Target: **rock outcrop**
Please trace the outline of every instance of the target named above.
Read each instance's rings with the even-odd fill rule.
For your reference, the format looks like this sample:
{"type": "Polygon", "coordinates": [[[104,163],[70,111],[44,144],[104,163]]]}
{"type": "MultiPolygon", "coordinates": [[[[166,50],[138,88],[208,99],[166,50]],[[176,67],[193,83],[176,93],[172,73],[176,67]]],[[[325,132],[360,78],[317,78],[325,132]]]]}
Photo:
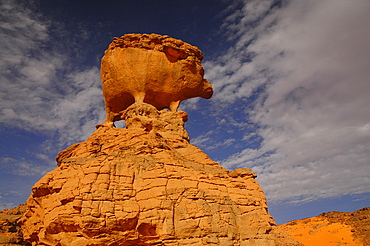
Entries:
{"type": "Polygon", "coordinates": [[[189,137],[183,125],[188,119],[186,112],[176,110],[182,100],[199,96],[209,99],[212,95],[212,86],[203,77],[203,69],[200,64],[202,57],[200,50],[193,46],[167,36],[130,34],[114,40],[103,57],[101,71],[107,118],[103,125],[97,125],[97,130],[84,142],[73,145],[58,154],[57,159],[58,167],[47,174],[33,186],[31,195],[27,201],[27,209],[20,221],[24,239],[33,245],[73,246],[178,245],[268,245],[300,245],[278,228],[268,212],[265,196],[255,179],[256,175],[248,168],[228,171],[210,158],[199,149],[189,143],[189,137]],[[124,119],[126,127],[122,129],[114,128],[113,121],[124,119]]]}
{"type": "Polygon", "coordinates": [[[365,246],[370,245],[370,207],[366,207],[352,212],[341,212],[335,211],[321,214],[315,217],[292,221],[282,225],[279,225],[279,228],[286,230],[292,237],[308,246],[365,246]]]}
{"type": "Polygon", "coordinates": [[[172,112],[165,110],[158,111],[154,106],[144,103],[134,103],[122,113],[126,123],[126,128],[99,127],[85,142],[78,143],[59,153],[57,158],[58,166],[55,170],[50,172],[34,185],[31,195],[27,201],[27,210],[21,220],[25,239],[33,245],[86,245],[259,245],[300,245],[276,226],[274,220],[268,213],[265,196],[255,179],[256,175],[251,170],[246,168],[229,171],[213,161],[198,148],[190,144],[188,136],[183,127],[188,115],[184,111],[172,112]]]}
{"type": "Polygon", "coordinates": [[[18,221],[22,216],[24,213],[26,209],[26,204],[22,204],[17,207],[10,209],[6,209],[2,211],[0,211],[0,245],[8,246],[19,245],[29,245],[23,240],[23,236],[21,232],[21,228],[18,222],[18,221]]]}
{"type": "Polygon", "coordinates": [[[106,51],[102,59],[101,66],[101,75],[103,92],[106,109],[106,125],[112,125],[114,121],[120,120],[121,112],[135,102],[144,102],[152,105],[159,109],[169,108],[173,112],[177,111],[181,101],[191,98],[198,97],[202,97],[208,99],[212,96],[213,90],[211,85],[204,77],[204,71],[201,64],[203,58],[202,53],[198,48],[180,40],[155,34],[127,34],[119,38],[115,38],[106,51]]]}

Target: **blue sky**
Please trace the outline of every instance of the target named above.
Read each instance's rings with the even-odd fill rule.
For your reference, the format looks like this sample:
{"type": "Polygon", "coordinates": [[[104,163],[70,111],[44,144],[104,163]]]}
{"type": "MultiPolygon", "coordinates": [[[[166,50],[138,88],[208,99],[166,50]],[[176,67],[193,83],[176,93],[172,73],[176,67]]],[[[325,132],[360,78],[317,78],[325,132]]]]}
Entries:
{"type": "Polygon", "coordinates": [[[192,99],[182,102],[181,109],[189,113],[189,121],[185,124],[192,141],[212,158],[230,170],[241,167],[253,168],[267,197],[271,214],[279,224],[329,211],[351,211],[370,205],[370,0],[322,0],[300,1],[245,0],[129,1],[84,1],[80,0],[26,1],[0,0],[0,137],[0,209],[9,208],[25,202],[30,193],[32,185],[46,173],[56,168],[55,157],[58,152],[76,142],[84,141],[95,129],[95,125],[104,121],[104,109],[99,72],[100,59],[113,38],[128,33],[149,33],[166,34],[199,47],[204,53],[205,76],[212,83],[215,92],[212,100],[192,99]]]}

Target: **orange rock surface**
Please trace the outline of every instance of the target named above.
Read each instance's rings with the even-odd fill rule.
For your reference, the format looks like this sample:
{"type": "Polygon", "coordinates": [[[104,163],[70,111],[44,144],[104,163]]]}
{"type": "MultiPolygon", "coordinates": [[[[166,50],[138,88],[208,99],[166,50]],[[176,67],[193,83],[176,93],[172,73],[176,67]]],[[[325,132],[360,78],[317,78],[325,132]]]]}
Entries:
{"type": "Polygon", "coordinates": [[[18,206],[18,207],[10,209],[6,209],[2,211],[0,211],[0,245],[8,246],[17,245],[25,245],[26,243],[24,242],[20,227],[18,221],[26,210],[26,205],[22,204],[18,206]]]}
{"type": "Polygon", "coordinates": [[[173,112],[177,111],[181,101],[196,97],[211,98],[213,91],[211,84],[203,78],[204,72],[201,64],[202,56],[202,52],[196,47],[177,39],[172,38],[155,34],[127,34],[119,38],[115,38],[106,51],[101,63],[101,73],[103,93],[107,114],[105,124],[112,125],[114,121],[120,120],[121,112],[135,102],[144,102],[152,105],[159,109],[169,108],[173,112]]]}
{"type": "Polygon", "coordinates": [[[277,226],[288,232],[293,238],[307,246],[365,246],[370,245],[370,208],[363,208],[352,213],[338,212],[333,212],[325,213],[315,217],[292,221],[282,225],[277,226]]]}
{"type": "Polygon", "coordinates": [[[24,238],[33,245],[66,245],[71,246],[108,245],[262,245],[272,246],[287,245],[301,245],[278,228],[267,210],[266,200],[262,190],[255,179],[256,175],[248,168],[228,171],[210,158],[199,149],[189,143],[189,138],[183,127],[188,115],[184,112],[158,111],[154,106],[143,103],[134,103],[122,113],[126,123],[126,128],[99,127],[85,142],[78,143],[59,153],[57,159],[58,167],[47,174],[33,186],[31,195],[27,201],[27,209],[21,220],[24,238]]]}
{"type": "Polygon", "coordinates": [[[228,171],[190,143],[184,124],[188,118],[186,112],[176,110],[182,100],[195,97],[211,98],[212,86],[203,78],[202,55],[198,48],[167,36],[130,34],[114,40],[102,59],[101,73],[107,116],[105,123],[97,126],[97,130],[84,142],[73,145],[58,154],[57,159],[58,167],[47,174],[32,187],[32,192],[26,204],[27,208],[20,221],[24,239],[33,245],[72,246],[178,245],[207,245],[276,246],[301,245],[277,227],[267,208],[266,200],[262,190],[255,180],[256,175],[249,169],[245,168],[228,171]],[[124,119],[126,127],[122,129],[114,128],[113,121],[124,119]]]}

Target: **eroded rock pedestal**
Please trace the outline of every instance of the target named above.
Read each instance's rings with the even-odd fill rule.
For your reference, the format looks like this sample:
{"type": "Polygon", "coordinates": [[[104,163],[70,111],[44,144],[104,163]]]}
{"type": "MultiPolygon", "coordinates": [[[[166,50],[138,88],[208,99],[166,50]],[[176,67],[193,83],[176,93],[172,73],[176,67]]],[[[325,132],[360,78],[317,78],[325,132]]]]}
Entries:
{"type": "Polygon", "coordinates": [[[21,220],[24,238],[34,245],[66,245],[70,246],[105,245],[283,245],[300,245],[278,228],[267,210],[266,199],[251,170],[246,168],[229,171],[213,161],[198,148],[190,144],[188,136],[183,127],[187,117],[185,112],[158,111],[155,107],[144,103],[137,103],[130,106],[123,114],[126,121],[126,128],[121,129],[101,126],[84,142],[78,143],[59,153],[57,158],[58,166],[55,170],[50,172],[34,185],[32,193],[27,202],[27,210],[21,220]]]}
{"type": "Polygon", "coordinates": [[[103,92],[106,111],[106,118],[105,125],[112,125],[114,121],[120,120],[121,112],[126,109],[135,102],[144,102],[153,105],[159,110],[167,108],[174,112],[177,110],[181,102],[189,98],[200,97],[207,99],[211,98],[213,91],[211,84],[204,78],[204,70],[201,64],[203,58],[202,53],[198,48],[180,40],[165,36],[154,34],[127,34],[119,38],[115,38],[106,50],[101,62],[101,75],[103,92]]]}

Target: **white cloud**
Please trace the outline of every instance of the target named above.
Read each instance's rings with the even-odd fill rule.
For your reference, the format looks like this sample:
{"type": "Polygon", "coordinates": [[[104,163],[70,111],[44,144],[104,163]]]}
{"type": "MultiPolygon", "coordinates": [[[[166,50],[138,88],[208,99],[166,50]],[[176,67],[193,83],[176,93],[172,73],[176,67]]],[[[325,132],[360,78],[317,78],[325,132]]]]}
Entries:
{"type": "MultiPolygon", "coordinates": [[[[6,202],[4,202],[0,200],[0,211],[4,210],[5,209],[10,209],[16,206],[12,203],[6,202]]],[[[2,199],[1,195],[0,198],[1,199],[2,199]]]]}
{"type": "Polygon", "coordinates": [[[254,108],[246,118],[260,126],[257,133],[264,139],[260,149],[247,148],[227,158],[222,164],[229,168],[244,166],[253,168],[259,175],[259,180],[271,202],[290,199],[302,202],[327,197],[368,192],[370,185],[368,174],[370,170],[370,125],[370,82],[370,55],[368,51],[370,40],[370,2],[365,0],[348,1],[344,0],[314,1],[285,1],[281,7],[273,6],[274,1],[245,1],[244,7],[233,16],[225,20],[224,28],[232,35],[235,45],[222,57],[215,61],[206,63],[207,78],[215,84],[215,100],[224,103],[231,103],[244,98],[252,97],[253,93],[259,93],[259,97],[254,101],[254,108]],[[260,86],[265,86],[263,91],[260,86]]]}
{"type": "Polygon", "coordinates": [[[0,167],[3,173],[7,173],[12,175],[21,176],[32,176],[39,175],[37,176],[44,175],[46,172],[50,171],[55,168],[55,165],[46,165],[40,165],[40,163],[34,163],[30,161],[25,160],[24,158],[19,159],[9,158],[11,157],[7,157],[5,158],[0,158],[0,167]]]}
{"type": "MultiPolygon", "coordinates": [[[[0,23],[0,48],[2,56],[0,60],[0,85],[2,89],[0,93],[0,121],[7,126],[28,130],[59,135],[57,142],[63,145],[86,139],[95,129],[95,124],[102,122],[104,117],[103,98],[101,94],[99,70],[97,66],[87,67],[81,69],[70,60],[69,55],[77,50],[74,44],[72,50],[64,49],[62,54],[58,48],[58,43],[49,44],[53,41],[50,34],[50,30],[52,21],[42,18],[18,2],[8,1],[2,1],[0,7],[3,17],[0,23]]],[[[62,41],[68,43],[68,38],[62,41]]]]}
{"type": "Polygon", "coordinates": [[[85,140],[95,129],[95,125],[104,121],[105,114],[103,106],[103,100],[100,83],[99,71],[97,67],[90,68],[92,69],[76,72],[69,75],[69,82],[74,86],[77,93],[69,95],[58,103],[54,108],[53,111],[64,123],[67,128],[59,128],[62,138],[66,143],[71,144],[77,140],[85,140]],[[64,135],[65,139],[63,139],[64,135]]]}
{"type": "Polygon", "coordinates": [[[192,98],[187,100],[186,100],[181,103],[179,109],[180,110],[186,111],[187,110],[196,110],[198,107],[199,99],[201,98],[192,98]]]}
{"type": "Polygon", "coordinates": [[[211,137],[209,136],[213,134],[213,131],[210,131],[193,139],[191,139],[191,143],[194,145],[199,147],[200,148],[204,148],[208,146],[210,146],[210,141],[212,141],[211,137]]]}
{"type": "MultiPolygon", "coordinates": [[[[370,3],[365,0],[339,0],[283,1],[279,7],[274,0],[248,0],[225,20],[223,27],[233,45],[225,54],[214,61],[205,62],[206,77],[213,85],[215,92],[213,99],[215,109],[209,115],[217,118],[218,130],[225,132],[246,129],[252,124],[259,127],[255,134],[249,132],[242,136],[227,137],[222,141],[214,140],[225,135],[207,133],[192,140],[194,144],[209,149],[233,145],[238,137],[251,144],[257,135],[263,139],[258,149],[248,147],[224,160],[222,164],[229,168],[250,167],[259,174],[259,180],[270,201],[310,201],[318,198],[365,192],[369,190],[370,130],[369,72],[370,56],[368,50],[370,39],[370,3]],[[235,103],[247,98],[254,102],[243,108],[235,103]],[[237,110],[240,117],[246,121],[239,121],[232,118],[233,114],[224,110],[237,110]],[[211,115],[218,111],[222,117],[211,115]]],[[[39,16],[12,1],[1,1],[0,8],[3,18],[0,24],[0,87],[0,122],[7,126],[56,134],[58,139],[52,139],[44,143],[45,154],[57,142],[64,145],[84,140],[94,131],[94,125],[104,121],[103,98],[101,94],[98,66],[79,68],[69,58],[70,51],[66,50],[62,53],[48,45],[52,38],[50,34],[50,21],[40,21],[39,16]]],[[[43,172],[32,163],[12,158],[2,160],[2,165],[12,164],[17,175],[43,172]]],[[[196,109],[200,99],[193,99],[183,103],[182,109],[196,109]]],[[[39,153],[38,158],[48,162],[48,157],[39,153]]],[[[228,11],[238,5],[233,4],[228,11]]]]}

